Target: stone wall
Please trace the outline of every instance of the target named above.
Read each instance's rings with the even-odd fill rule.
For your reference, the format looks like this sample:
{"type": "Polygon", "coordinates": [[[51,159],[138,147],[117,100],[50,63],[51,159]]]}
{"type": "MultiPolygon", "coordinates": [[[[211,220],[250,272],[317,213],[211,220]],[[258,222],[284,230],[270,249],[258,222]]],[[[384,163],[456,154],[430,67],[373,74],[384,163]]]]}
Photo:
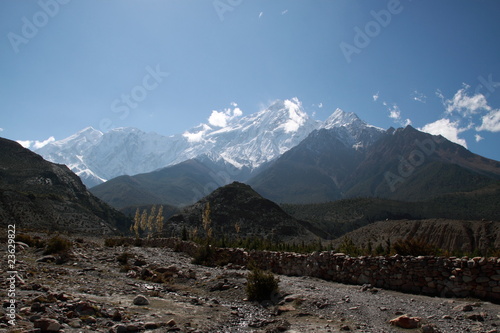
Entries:
{"type": "MultiPolygon", "coordinates": [[[[370,284],[375,287],[411,293],[445,297],[474,297],[500,303],[500,258],[488,258],[482,257],[468,258],[419,256],[421,257],[401,256],[351,257],[342,253],[326,252],[317,252],[310,254],[302,254],[283,252],[259,251],[246,251],[242,249],[216,248],[217,257],[236,265],[246,266],[249,262],[253,262],[262,269],[269,270],[277,274],[296,276],[309,276],[331,281],[349,284],[370,284]]],[[[143,243],[152,246],[166,246],[195,256],[199,245],[189,242],[184,242],[177,239],[166,239],[156,240],[152,239],[151,244],[143,243]]]]}

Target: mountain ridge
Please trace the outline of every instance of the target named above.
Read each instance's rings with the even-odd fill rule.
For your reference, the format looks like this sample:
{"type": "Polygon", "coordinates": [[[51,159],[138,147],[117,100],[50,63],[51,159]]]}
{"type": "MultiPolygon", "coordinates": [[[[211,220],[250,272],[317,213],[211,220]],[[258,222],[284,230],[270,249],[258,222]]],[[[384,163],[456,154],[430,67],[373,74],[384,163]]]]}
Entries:
{"type": "Polygon", "coordinates": [[[353,126],[369,126],[358,118],[354,113],[347,113],[338,109],[324,122],[311,119],[297,98],[277,100],[263,110],[244,116],[234,110],[228,109],[223,114],[227,121],[219,123],[209,118],[209,123],[203,123],[180,134],[165,136],[154,133],[146,133],[134,128],[117,128],[105,133],[88,127],[65,139],[49,143],[42,147],[34,150],[48,160],[66,165],[81,177],[89,188],[118,176],[139,174],[153,171],[202,156],[213,158],[213,162],[225,164],[226,168],[232,168],[231,180],[246,180],[259,169],[298,144],[313,131],[325,127],[339,127],[351,121],[353,126]]]}

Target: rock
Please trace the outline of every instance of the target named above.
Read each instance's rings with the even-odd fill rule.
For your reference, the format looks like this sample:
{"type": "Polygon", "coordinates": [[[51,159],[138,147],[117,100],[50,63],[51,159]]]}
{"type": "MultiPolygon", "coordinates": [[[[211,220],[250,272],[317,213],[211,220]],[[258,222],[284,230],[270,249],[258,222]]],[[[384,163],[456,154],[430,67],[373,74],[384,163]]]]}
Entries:
{"type": "Polygon", "coordinates": [[[33,312],[45,312],[46,307],[41,305],[42,304],[38,302],[34,302],[31,306],[30,311],[33,312]]]}
{"type": "Polygon", "coordinates": [[[117,324],[112,327],[110,331],[112,333],[126,333],[127,331],[127,326],[126,326],[122,324],[117,324]]]}
{"type": "Polygon", "coordinates": [[[166,326],[171,327],[176,326],[176,323],[174,319],[169,320],[166,324],[166,326]]]}
{"type": "Polygon", "coordinates": [[[425,324],[424,326],[423,324],[421,328],[422,332],[423,333],[438,333],[439,331],[437,327],[433,324],[425,324]]]}
{"type": "Polygon", "coordinates": [[[80,316],[88,316],[95,315],[97,312],[97,308],[88,302],[83,301],[78,303],[77,303],[74,309],[75,312],[80,316]]]}
{"type": "Polygon", "coordinates": [[[69,321],[68,325],[73,328],[81,328],[82,326],[82,320],[78,319],[74,319],[70,321],[69,321]]]}
{"type": "Polygon", "coordinates": [[[349,331],[352,329],[347,325],[342,325],[340,328],[341,331],[349,331]]]}
{"type": "Polygon", "coordinates": [[[143,295],[138,295],[134,298],[133,303],[135,305],[149,305],[149,300],[143,295]]]}
{"type": "Polygon", "coordinates": [[[121,321],[122,319],[122,314],[117,310],[115,310],[111,318],[112,318],[113,321],[121,321]]]}
{"type": "Polygon", "coordinates": [[[421,318],[417,317],[410,317],[407,315],[402,315],[394,319],[390,320],[390,324],[399,327],[407,329],[411,329],[418,328],[421,320],[421,318]]]}
{"type": "Polygon", "coordinates": [[[467,319],[474,321],[478,321],[483,322],[485,320],[486,314],[484,313],[474,313],[476,314],[471,314],[466,316],[467,319]]]}
{"type": "Polygon", "coordinates": [[[48,255],[44,256],[36,260],[36,262],[54,262],[56,261],[56,257],[52,255],[48,255]]]}
{"type": "Polygon", "coordinates": [[[53,319],[47,318],[42,318],[40,319],[35,321],[34,324],[34,328],[37,328],[41,330],[41,332],[58,332],[61,328],[61,324],[57,321],[53,319]]]}
{"type": "Polygon", "coordinates": [[[456,311],[469,312],[473,310],[473,309],[472,305],[468,304],[464,304],[466,305],[459,305],[453,308],[454,311],[456,311]]]}
{"type": "Polygon", "coordinates": [[[144,328],[147,330],[151,330],[160,328],[162,326],[161,323],[151,322],[149,322],[144,324],[144,328]]]}
{"type": "Polygon", "coordinates": [[[282,305],[284,306],[279,306],[277,307],[277,311],[278,315],[279,315],[286,312],[294,311],[296,310],[293,306],[289,305],[282,305]]]}
{"type": "Polygon", "coordinates": [[[133,265],[136,266],[144,266],[148,263],[145,260],[141,259],[137,259],[135,260],[133,265]]]}
{"type": "Polygon", "coordinates": [[[84,323],[89,324],[95,324],[97,321],[95,317],[88,315],[86,316],[82,316],[81,319],[84,323]]]}

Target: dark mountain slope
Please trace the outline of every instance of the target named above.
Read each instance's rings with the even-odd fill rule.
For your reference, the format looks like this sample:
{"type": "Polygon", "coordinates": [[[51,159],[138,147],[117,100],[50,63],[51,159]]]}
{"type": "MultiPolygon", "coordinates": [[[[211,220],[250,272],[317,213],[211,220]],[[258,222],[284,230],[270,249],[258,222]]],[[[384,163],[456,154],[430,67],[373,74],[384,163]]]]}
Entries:
{"type": "Polygon", "coordinates": [[[346,182],[343,187],[346,197],[380,197],[401,200],[424,200],[441,194],[474,190],[491,184],[500,179],[500,162],[487,159],[472,153],[460,145],[455,144],[440,136],[434,136],[419,131],[408,125],[406,128],[388,132],[367,150],[365,157],[346,182]]]}
{"type": "Polygon", "coordinates": [[[336,200],[341,198],[340,184],[361,159],[361,154],[355,150],[346,146],[338,132],[345,132],[343,128],[331,130],[323,129],[312,133],[296,147],[287,152],[266,170],[265,170],[247,182],[265,197],[277,202],[306,203],[336,200]]]}
{"type": "Polygon", "coordinates": [[[441,195],[425,201],[407,202],[376,198],[367,198],[345,199],[328,203],[300,205],[296,204],[286,204],[281,207],[289,214],[300,220],[304,220],[324,230],[335,238],[366,225],[382,220],[423,219],[435,219],[439,218],[459,220],[485,220],[500,221],[500,182],[474,191],[441,195]]]}
{"type": "Polygon", "coordinates": [[[460,145],[455,144],[440,136],[434,136],[419,131],[410,126],[396,130],[391,129],[376,137],[375,141],[369,141],[360,147],[349,144],[344,135],[345,127],[319,130],[312,133],[298,145],[283,155],[268,168],[248,181],[262,195],[272,200],[282,203],[303,203],[324,202],[352,197],[376,197],[399,200],[412,201],[425,200],[442,194],[475,190],[497,182],[500,178],[500,162],[488,159],[472,153],[460,145]]]}
{"type": "Polygon", "coordinates": [[[202,216],[208,202],[210,209],[210,216],[215,237],[220,237],[224,235],[228,237],[249,237],[253,236],[284,241],[296,240],[300,239],[305,241],[317,239],[318,235],[315,235],[305,228],[309,224],[300,222],[286,213],[276,204],[262,197],[249,186],[238,182],[234,182],[218,189],[195,204],[184,208],[181,213],[170,218],[166,224],[169,228],[173,228],[178,232],[184,227],[191,231],[196,227],[201,235],[203,233],[202,216]],[[240,227],[240,232],[236,232],[236,224],[240,227]]]}
{"type": "Polygon", "coordinates": [[[40,230],[83,232],[100,234],[105,233],[113,233],[119,230],[124,231],[128,229],[130,222],[124,215],[113,209],[90,193],[78,177],[65,166],[56,164],[46,161],[40,156],[23,147],[14,141],[0,138],[0,220],[3,225],[15,223],[17,228],[26,228],[40,230]]]}
{"type": "Polygon", "coordinates": [[[181,206],[192,204],[218,187],[224,185],[214,171],[209,168],[199,161],[194,159],[152,172],[130,176],[120,176],[90,189],[92,193],[113,206],[119,209],[129,206],[138,206],[152,204],[165,204],[177,206],[181,206]]]}

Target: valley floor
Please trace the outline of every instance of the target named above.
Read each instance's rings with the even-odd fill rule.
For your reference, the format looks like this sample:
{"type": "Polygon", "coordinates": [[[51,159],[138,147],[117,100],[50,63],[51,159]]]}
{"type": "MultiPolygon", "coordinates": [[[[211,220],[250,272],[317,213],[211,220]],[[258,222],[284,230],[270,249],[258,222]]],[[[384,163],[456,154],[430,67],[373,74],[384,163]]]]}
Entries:
{"type": "MultiPolygon", "coordinates": [[[[279,276],[280,293],[271,300],[259,303],[245,300],[246,270],[238,267],[211,268],[192,264],[190,256],[163,248],[129,247],[105,247],[102,240],[85,238],[74,243],[72,259],[63,264],[56,264],[47,257],[42,260],[41,250],[30,248],[21,251],[18,246],[16,270],[20,273],[16,283],[17,326],[9,327],[5,317],[0,320],[0,332],[30,332],[37,326],[54,327],[66,332],[175,332],[338,332],[342,331],[361,332],[497,332],[500,328],[500,305],[471,299],[446,299],[406,294],[367,287],[344,285],[307,277],[279,276]],[[391,325],[389,321],[403,314],[420,318],[420,329],[406,330],[391,325]],[[155,271],[171,272],[168,282],[158,283],[143,280],[139,276],[148,276],[155,271]],[[150,302],[146,305],[134,305],[134,298],[143,294],[150,302]],[[127,259],[126,265],[117,261],[118,257],[127,259]]],[[[8,280],[2,279],[2,301],[7,302],[8,280]]],[[[1,271],[8,271],[7,260],[2,260],[1,271]]]]}

